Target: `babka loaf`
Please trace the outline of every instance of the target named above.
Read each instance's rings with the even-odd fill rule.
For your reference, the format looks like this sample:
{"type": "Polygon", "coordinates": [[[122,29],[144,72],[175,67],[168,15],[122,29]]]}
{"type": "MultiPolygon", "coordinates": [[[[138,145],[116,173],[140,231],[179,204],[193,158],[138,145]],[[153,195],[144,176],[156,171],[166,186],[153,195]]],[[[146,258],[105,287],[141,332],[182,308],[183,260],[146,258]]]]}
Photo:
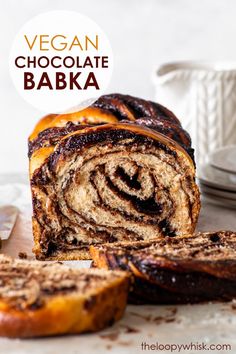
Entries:
{"type": "Polygon", "coordinates": [[[173,113],[159,104],[124,95],[115,94],[100,97],[91,107],[79,112],[63,115],[50,115],[43,118],[36,126],[29,140],[30,171],[33,206],[33,215],[34,251],[38,259],[89,259],[89,245],[110,242],[146,240],[172,236],[188,235],[194,232],[200,208],[199,191],[195,181],[195,167],[190,137],[182,128],[180,123],[173,113]]]}
{"type": "Polygon", "coordinates": [[[57,263],[44,263],[36,261],[18,260],[14,260],[0,254],[0,336],[15,337],[27,337],[44,336],[73,333],[89,332],[99,330],[121,318],[126,306],[129,281],[128,276],[125,272],[117,271],[113,272],[96,269],[72,269],[57,263]]]}
{"type": "Polygon", "coordinates": [[[212,233],[198,233],[191,237],[186,237],[172,238],[168,237],[159,241],[146,241],[117,243],[113,245],[91,246],[90,250],[95,267],[107,269],[120,269],[128,271],[133,275],[133,285],[130,292],[130,302],[137,303],[192,303],[210,300],[230,300],[236,297],[236,233],[228,231],[220,231],[212,233]]]}

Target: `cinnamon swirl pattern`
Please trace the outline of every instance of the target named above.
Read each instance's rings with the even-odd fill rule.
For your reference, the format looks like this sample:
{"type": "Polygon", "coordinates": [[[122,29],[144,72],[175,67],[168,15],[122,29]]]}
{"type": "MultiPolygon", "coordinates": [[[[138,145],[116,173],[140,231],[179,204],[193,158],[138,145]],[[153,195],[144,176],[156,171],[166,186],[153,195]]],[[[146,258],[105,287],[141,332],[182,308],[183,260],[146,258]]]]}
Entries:
{"type": "Polygon", "coordinates": [[[190,137],[182,128],[180,123],[174,114],[161,105],[129,96],[115,94],[102,97],[90,107],[80,112],[66,115],[53,115],[43,118],[37,125],[29,140],[30,169],[33,205],[33,228],[35,245],[34,251],[38,259],[89,259],[89,246],[120,241],[132,241],[158,239],[168,236],[191,235],[194,231],[200,209],[199,192],[195,182],[195,169],[190,137]]]}

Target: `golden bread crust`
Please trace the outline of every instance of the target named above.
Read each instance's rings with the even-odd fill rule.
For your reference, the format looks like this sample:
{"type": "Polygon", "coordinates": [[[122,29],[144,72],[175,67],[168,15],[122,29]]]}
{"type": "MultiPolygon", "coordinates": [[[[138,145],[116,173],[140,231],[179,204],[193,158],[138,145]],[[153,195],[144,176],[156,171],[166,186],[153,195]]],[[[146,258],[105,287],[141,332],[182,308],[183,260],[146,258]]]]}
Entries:
{"type": "Polygon", "coordinates": [[[65,334],[71,334],[98,331],[110,325],[121,318],[125,310],[129,285],[129,277],[127,273],[123,272],[104,272],[100,270],[95,270],[89,269],[79,270],[71,269],[62,265],[55,265],[33,261],[18,261],[11,264],[12,268],[8,269],[6,264],[0,264],[3,281],[2,287],[7,286],[6,290],[0,291],[0,336],[25,338],[30,337],[47,336],[65,334]],[[24,284],[22,289],[18,287],[22,279],[24,284]],[[5,284],[7,277],[10,277],[9,283],[5,284]],[[32,298],[37,291],[38,293],[36,299],[32,298]],[[30,273],[30,267],[35,267],[30,273]],[[41,276],[46,271],[44,278],[41,276]],[[56,276],[60,275],[60,279],[56,276]],[[29,285],[27,288],[27,280],[29,285]],[[17,274],[15,269],[18,269],[17,274]]]}
{"type": "Polygon", "coordinates": [[[0,336],[13,337],[19,337],[23,338],[41,336],[47,336],[65,334],[72,334],[98,331],[110,325],[121,318],[125,309],[127,298],[128,279],[124,278],[106,289],[101,290],[99,294],[94,295],[93,300],[94,304],[91,303],[90,307],[87,304],[87,299],[74,296],[59,296],[49,300],[47,304],[42,309],[18,311],[17,310],[8,308],[4,302],[0,300],[0,336]]]}

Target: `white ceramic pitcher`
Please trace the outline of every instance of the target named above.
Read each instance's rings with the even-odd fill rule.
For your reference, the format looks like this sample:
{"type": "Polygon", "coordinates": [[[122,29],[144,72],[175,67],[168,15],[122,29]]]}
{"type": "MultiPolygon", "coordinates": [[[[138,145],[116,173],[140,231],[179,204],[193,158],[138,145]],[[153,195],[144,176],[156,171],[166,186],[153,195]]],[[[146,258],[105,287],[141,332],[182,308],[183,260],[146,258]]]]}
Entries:
{"type": "Polygon", "coordinates": [[[156,101],[165,105],[175,113],[180,120],[184,128],[190,133],[195,151],[197,164],[205,162],[209,153],[222,146],[236,144],[236,63],[198,62],[179,62],[164,64],[158,67],[154,76],[154,82],[156,89],[155,97],[156,101]]]}

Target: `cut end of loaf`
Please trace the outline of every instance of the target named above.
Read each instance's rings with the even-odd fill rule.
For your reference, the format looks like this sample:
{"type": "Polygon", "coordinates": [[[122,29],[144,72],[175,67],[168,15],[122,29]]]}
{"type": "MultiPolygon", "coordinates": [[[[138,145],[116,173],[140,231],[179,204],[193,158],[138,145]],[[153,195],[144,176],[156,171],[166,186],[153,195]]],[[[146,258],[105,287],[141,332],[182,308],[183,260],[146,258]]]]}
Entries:
{"type": "Polygon", "coordinates": [[[44,162],[34,170],[33,168],[31,181],[33,201],[33,225],[35,245],[34,251],[38,259],[88,259],[89,255],[88,250],[90,245],[126,241],[158,239],[168,236],[173,237],[193,233],[196,225],[200,208],[199,190],[195,182],[195,169],[192,157],[187,153],[190,146],[190,140],[175,116],[165,108],[157,104],[122,95],[109,95],[99,100],[95,106],[99,110],[109,111],[118,121],[111,124],[101,124],[100,115],[96,123],[96,112],[93,110],[94,118],[93,125],[82,125],[74,116],[72,123],[70,115],[66,116],[53,118],[52,126],[47,122],[47,128],[34,140],[30,142],[30,159],[32,167],[36,151],[39,155],[44,146],[53,147],[53,152],[39,160],[44,162]],[[57,128],[55,120],[60,123],[57,128]],[[142,117],[141,112],[147,116],[142,117]]]}

